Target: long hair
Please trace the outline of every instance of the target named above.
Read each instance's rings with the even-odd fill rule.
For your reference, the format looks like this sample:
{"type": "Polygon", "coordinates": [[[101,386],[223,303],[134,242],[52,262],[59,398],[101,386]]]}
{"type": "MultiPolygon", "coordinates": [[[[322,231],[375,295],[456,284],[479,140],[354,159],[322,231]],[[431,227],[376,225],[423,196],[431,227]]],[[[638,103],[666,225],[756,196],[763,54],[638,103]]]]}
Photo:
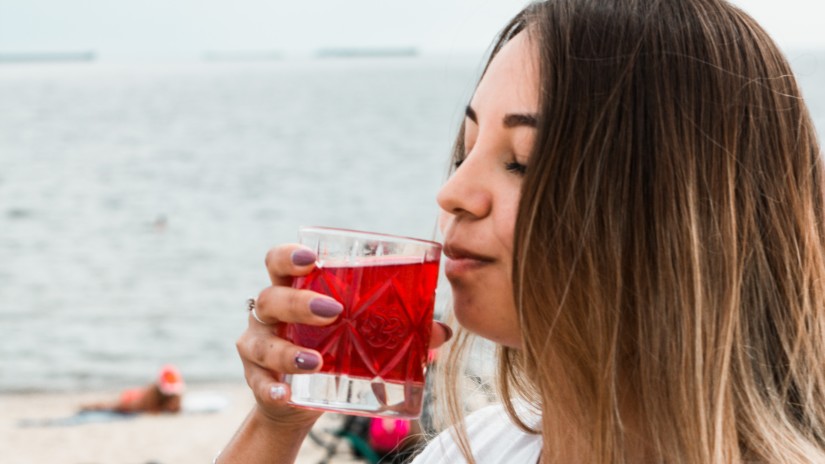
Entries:
{"type": "MultiPolygon", "coordinates": [[[[506,410],[521,428],[542,435],[547,453],[573,444],[576,462],[618,463],[634,461],[702,464],[751,461],[770,463],[825,462],[825,224],[823,164],[814,128],[788,63],[768,35],[746,14],[722,0],[553,0],[529,5],[503,30],[490,58],[516,33],[527,33],[538,57],[540,78],[539,124],[523,187],[516,221],[512,279],[524,347],[500,349],[498,380],[506,410]],[[542,412],[541,426],[533,430],[519,418],[512,397],[524,399],[542,412]]],[[[473,462],[466,436],[459,426],[458,439],[468,461],[473,462]]],[[[452,395],[451,416],[459,416],[458,400],[452,395]]],[[[455,156],[463,158],[461,142],[456,144],[455,156]]]]}

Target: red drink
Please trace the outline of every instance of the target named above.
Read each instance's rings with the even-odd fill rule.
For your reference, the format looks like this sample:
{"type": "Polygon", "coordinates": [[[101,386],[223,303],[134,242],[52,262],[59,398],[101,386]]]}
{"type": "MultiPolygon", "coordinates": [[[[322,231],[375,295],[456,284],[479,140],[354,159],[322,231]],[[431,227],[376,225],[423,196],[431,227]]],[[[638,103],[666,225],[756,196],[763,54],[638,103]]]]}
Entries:
{"type": "Polygon", "coordinates": [[[344,305],[343,313],[330,325],[321,327],[298,324],[287,324],[286,338],[300,346],[315,349],[323,355],[322,373],[336,374],[369,380],[379,377],[389,382],[398,383],[412,382],[423,383],[432,322],[439,263],[435,261],[411,263],[401,263],[377,259],[374,266],[339,266],[333,265],[317,268],[307,276],[295,279],[293,287],[312,290],[330,296],[344,305]]]}

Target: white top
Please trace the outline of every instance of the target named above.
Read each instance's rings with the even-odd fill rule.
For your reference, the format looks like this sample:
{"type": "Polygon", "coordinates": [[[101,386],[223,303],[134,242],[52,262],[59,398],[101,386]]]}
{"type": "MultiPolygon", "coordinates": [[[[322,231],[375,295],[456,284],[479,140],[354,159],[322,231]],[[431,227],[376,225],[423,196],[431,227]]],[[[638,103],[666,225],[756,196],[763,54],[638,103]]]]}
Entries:
{"type": "MultiPolygon", "coordinates": [[[[510,421],[502,405],[498,404],[485,407],[469,415],[466,420],[469,443],[473,456],[478,464],[534,464],[538,462],[542,446],[541,436],[525,433],[510,421]]],[[[467,462],[461,453],[449,430],[445,430],[433,439],[411,464],[458,464],[467,462]]],[[[521,416],[527,425],[534,426],[540,422],[537,417],[530,421],[528,416],[521,416]]]]}

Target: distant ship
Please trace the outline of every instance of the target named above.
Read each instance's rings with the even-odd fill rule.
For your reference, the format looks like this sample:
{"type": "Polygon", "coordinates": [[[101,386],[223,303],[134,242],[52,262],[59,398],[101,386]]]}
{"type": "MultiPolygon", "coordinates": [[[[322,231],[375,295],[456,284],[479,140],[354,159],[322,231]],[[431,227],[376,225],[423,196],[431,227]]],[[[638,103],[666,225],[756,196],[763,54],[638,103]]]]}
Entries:
{"type": "Polygon", "coordinates": [[[32,52],[4,53],[0,52],[0,63],[41,62],[87,62],[94,61],[96,57],[95,53],[90,51],[83,52],[32,52]]]}
{"type": "Polygon", "coordinates": [[[320,58],[340,57],[347,58],[372,57],[412,57],[417,56],[418,52],[415,48],[327,48],[316,51],[316,56],[320,58]]]}
{"type": "Polygon", "coordinates": [[[202,57],[206,61],[268,61],[279,60],[283,58],[283,56],[280,52],[274,51],[209,51],[204,53],[202,57]]]}

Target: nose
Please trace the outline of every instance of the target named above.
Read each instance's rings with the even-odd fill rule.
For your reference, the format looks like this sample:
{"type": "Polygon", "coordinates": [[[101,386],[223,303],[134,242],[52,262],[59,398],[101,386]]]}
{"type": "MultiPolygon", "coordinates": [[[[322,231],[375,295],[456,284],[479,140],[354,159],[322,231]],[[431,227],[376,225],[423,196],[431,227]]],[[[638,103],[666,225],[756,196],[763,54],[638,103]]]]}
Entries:
{"type": "Polygon", "coordinates": [[[492,199],[487,176],[482,165],[479,161],[480,157],[468,156],[461,165],[453,173],[437,194],[437,201],[441,209],[446,213],[456,216],[469,216],[475,218],[481,218],[489,214],[492,206],[492,199]]]}

